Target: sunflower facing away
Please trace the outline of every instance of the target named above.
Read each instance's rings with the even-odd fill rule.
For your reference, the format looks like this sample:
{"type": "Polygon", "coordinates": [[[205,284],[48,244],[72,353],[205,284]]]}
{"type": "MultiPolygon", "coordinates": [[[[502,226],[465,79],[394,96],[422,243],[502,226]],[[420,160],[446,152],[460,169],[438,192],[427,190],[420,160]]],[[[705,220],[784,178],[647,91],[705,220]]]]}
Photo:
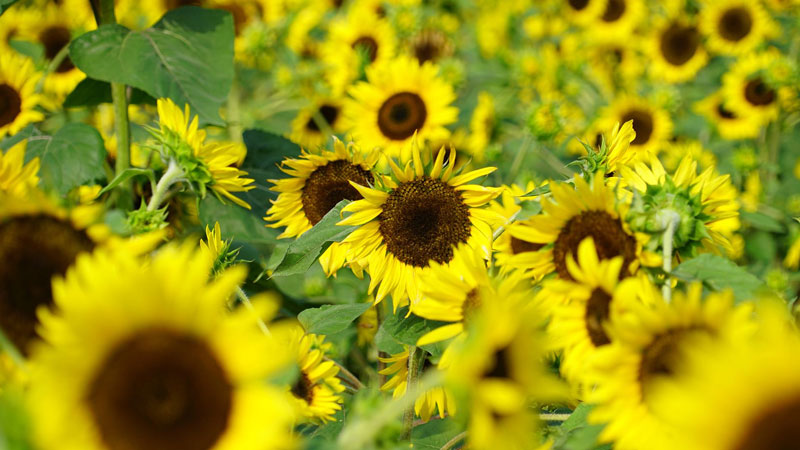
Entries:
{"type": "Polygon", "coordinates": [[[254,449],[277,448],[286,443],[293,414],[281,391],[264,380],[291,362],[284,350],[254,327],[250,314],[226,314],[225,303],[245,276],[244,267],[233,268],[210,282],[211,262],[192,245],[167,245],[148,261],[126,251],[100,251],[80,257],[64,278],[55,280],[53,289],[56,307],[53,312],[43,311],[41,333],[45,341],[33,350],[30,410],[35,417],[35,437],[43,448],[80,449],[178,448],[215,449],[254,449]]]}
{"type": "MultiPolygon", "coordinates": [[[[440,386],[431,389],[419,395],[414,404],[415,414],[427,423],[437,410],[440,418],[450,415],[451,416],[457,412],[454,398],[446,388],[440,386]]],[[[404,351],[385,358],[379,357],[380,361],[389,365],[378,373],[392,377],[380,389],[384,391],[392,391],[393,398],[398,398],[405,395],[407,388],[409,351],[407,347],[404,351]]],[[[437,370],[430,361],[430,356],[426,355],[422,369],[423,373],[428,370],[437,370]]]]}
{"type": "Polygon", "coordinates": [[[399,157],[403,163],[411,159],[411,142],[415,135],[421,145],[430,140],[442,140],[450,134],[445,126],[456,121],[459,110],[451,105],[455,99],[453,88],[439,77],[439,68],[431,63],[419,64],[415,59],[407,56],[401,56],[381,64],[372,65],[366,69],[367,82],[359,82],[350,89],[351,99],[345,104],[345,114],[353,137],[365,148],[381,147],[388,156],[399,157]]]}
{"type": "MultiPolygon", "coordinates": [[[[347,145],[335,138],[333,152],[325,150],[313,153],[303,152],[299,158],[284,160],[281,169],[291,177],[270,181],[275,185],[270,189],[280,194],[267,212],[266,221],[271,222],[268,226],[275,228],[285,226],[285,230],[278,238],[298,237],[310,229],[317,223],[338,203],[343,200],[362,200],[362,195],[350,182],[363,186],[371,186],[376,182],[376,176],[373,169],[380,156],[376,150],[365,155],[352,142],[347,145]]],[[[319,259],[327,275],[334,274],[344,263],[347,246],[342,243],[333,243],[319,259]]]]}
{"type": "Polygon", "coordinates": [[[332,345],[324,342],[325,336],[320,336],[313,334],[306,334],[298,325],[289,334],[290,340],[288,347],[295,357],[300,370],[297,381],[289,388],[289,397],[298,415],[306,420],[326,422],[334,420],[334,414],[343,408],[341,404],[343,400],[340,394],[345,388],[337,377],[339,369],[332,360],[324,360],[325,355],[332,345]]]}
{"type": "Polygon", "coordinates": [[[8,51],[0,53],[0,138],[10,135],[14,135],[27,125],[42,120],[45,116],[35,108],[45,100],[41,94],[36,93],[36,86],[42,75],[35,71],[33,61],[14,52],[8,51]]]}
{"type": "Polygon", "coordinates": [[[439,153],[428,174],[422,164],[419,147],[413,142],[412,159],[401,169],[393,160],[389,161],[394,177],[385,179],[384,186],[368,187],[352,183],[364,198],[349,205],[342,211],[352,213],[338,224],[360,226],[342,241],[349,245],[347,260],[366,268],[371,277],[369,294],[377,289],[374,302],[379,303],[388,293],[392,295],[394,309],[408,302],[409,297],[413,304],[419,299],[418,280],[423,273],[431,270],[431,260],[446,266],[454,257],[453,246],[463,243],[487,253],[492,234],[489,224],[495,215],[479,208],[500,194],[500,190],[466,183],[495,171],[493,166],[457,175],[452,172],[456,161],[455,151],[451,149],[448,166],[443,168],[444,152],[439,153]]]}

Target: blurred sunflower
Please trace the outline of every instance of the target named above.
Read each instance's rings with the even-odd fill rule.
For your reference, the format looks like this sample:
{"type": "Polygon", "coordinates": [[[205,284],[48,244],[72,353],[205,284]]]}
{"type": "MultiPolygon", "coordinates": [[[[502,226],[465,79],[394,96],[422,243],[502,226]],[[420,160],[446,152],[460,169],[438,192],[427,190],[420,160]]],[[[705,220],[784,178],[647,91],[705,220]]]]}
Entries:
{"type": "MultiPolygon", "coordinates": [[[[646,279],[638,278],[624,281],[618,292],[618,296],[630,299],[630,310],[622,317],[612,319],[609,330],[613,337],[613,343],[598,350],[588,369],[586,378],[593,383],[594,389],[587,391],[587,401],[596,405],[589,416],[590,422],[607,424],[600,435],[601,442],[614,442],[614,447],[623,450],[641,449],[643,445],[653,449],[687,448],[680,444],[683,432],[668,425],[659,414],[660,400],[654,396],[660,383],[681,376],[689,352],[707,340],[743,343],[755,330],[755,325],[751,318],[752,308],[747,302],[734,307],[732,292],[714,293],[702,299],[702,286],[695,284],[689,287],[688,293],[675,292],[670,303],[663,300],[657,288],[646,279]]],[[[705,386],[706,389],[731,377],[733,371],[705,386]]],[[[685,413],[688,402],[681,406],[685,413]]]]}
{"type": "MultiPolygon", "coordinates": [[[[443,387],[435,387],[420,394],[415,401],[414,406],[415,414],[426,422],[438,411],[439,418],[454,415],[457,411],[453,396],[443,387]]],[[[384,391],[392,390],[392,398],[402,397],[406,393],[408,381],[409,351],[407,346],[404,351],[385,358],[379,357],[380,361],[389,365],[378,373],[392,377],[380,389],[384,391]]],[[[430,356],[426,355],[421,369],[422,373],[428,370],[438,370],[430,361],[430,356]]],[[[417,351],[425,351],[421,349],[417,351]]]]}
{"type": "Polygon", "coordinates": [[[308,421],[319,421],[323,423],[334,420],[334,414],[342,408],[341,404],[343,400],[340,394],[345,388],[337,377],[339,369],[332,360],[324,360],[325,355],[332,345],[324,342],[325,336],[305,333],[298,325],[289,333],[290,339],[288,347],[295,356],[300,372],[296,381],[289,389],[289,395],[298,415],[308,421]]]}
{"type": "Polygon", "coordinates": [[[342,109],[342,102],[331,98],[314,101],[308,106],[300,110],[291,125],[291,132],[288,137],[291,140],[304,148],[315,149],[325,144],[332,137],[327,133],[339,134],[345,131],[343,124],[342,109]]]}
{"type": "Polygon", "coordinates": [[[420,31],[408,41],[408,47],[407,52],[415,57],[420,64],[427,62],[436,63],[452,55],[454,51],[454,47],[447,35],[443,31],[433,28],[420,31]]]}
{"type": "MultiPolygon", "coordinates": [[[[630,38],[635,29],[639,26],[648,13],[647,6],[644,0],[606,0],[603,12],[587,26],[591,38],[606,41],[624,41],[630,38]]],[[[573,1],[569,4],[577,3],[573,1]]]]}
{"type": "Polygon", "coordinates": [[[606,11],[608,0],[562,0],[560,7],[564,15],[572,22],[579,25],[587,25],[599,19],[606,11]]]}
{"type": "Polygon", "coordinates": [[[694,106],[695,111],[703,115],[716,129],[722,139],[731,140],[748,139],[757,137],[761,128],[761,123],[747,116],[742,116],[734,112],[726,106],[725,97],[719,91],[696,103],[694,106]]]}
{"type": "Polygon", "coordinates": [[[487,253],[492,236],[490,224],[493,214],[480,208],[500,194],[500,190],[466,183],[494,171],[495,167],[488,167],[457,175],[452,172],[456,161],[455,151],[451,149],[448,167],[443,167],[444,153],[440,151],[428,174],[422,164],[419,147],[413,142],[412,157],[402,170],[393,160],[388,160],[395,178],[385,179],[384,186],[371,188],[352,183],[364,198],[348,205],[342,211],[352,213],[338,224],[360,226],[342,241],[349,245],[347,260],[366,267],[371,277],[369,293],[378,288],[375,297],[376,304],[391,293],[395,310],[411,298],[413,304],[419,299],[418,278],[430,270],[432,261],[447,267],[454,257],[453,246],[463,243],[487,253]]]}
{"type": "Polygon", "coordinates": [[[263,381],[290,361],[283,349],[258,331],[249,315],[226,315],[224,304],[245,276],[244,267],[231,269],[209,283],[211,261],[201,256],[193,245],[168,245],[148,262],[128,251],[101,251],[79,257],[74,267],[53,283],[56,311],[41,310],[41,333],[45,341],[34,349],[29,399],[35,438],[42,448],[86,449],[159,448],[257,449],[282,448],[290,440],[291,410],[280,390],[263,381]]]}
{"type": "Polygon", "coordinates": [[[652,76],[670,83],[676,83],[688,81],[694,78],[698,71],[708,63],[708,55],[703,47],[700,33],[696,27],[682,19],[677,19],[670,21],[665,21],[658,25],[654,34],[650,41],[649,54],[653,58],[650,69],[652,76]]]}
{"type": "Polygon", "coordinates": [[[368,82],[360,82],[350,89],[351,98],[345,105],[345,114],[354,138],[366,148],[381,147],[388,156],[399,157],[403,163],[411,159],[411,140],[415,136],[421,146],[428,140],[445,139],[450,134],[445,126],[456,121],[458,109],[449,105],[456,99],[452,87],[438,77],[438,68],[430,63],[419,65],[415,59],[403,55],[385,63],[372,65],[366,69],[368,82]]]}
{"type": "Polygon", "coordinates": [[[0,194],[23,195],[29,191],[36,188],[39,181],[38,173],[40,164],[39,157],[32,158],[28,163],[24,163],[25,153],[27,145],[27,140],[24,140],[12,146],[4,153],[0,153],[0,194]]]}
{"type": "Polygon", "coordinates": [[[744,55],[754,50],[760,45],[764,43],[766,37],[775,36],[779,29],[779,25],[772,21],[759,0],[714,0],[704,2],[700,12],[700,29],[708,38],[708,48],[714,52],[733,55],[744,55]]]}
{"type": "Polygon", "coordinates": [[[8,135],[13,135],[29,124],[42,120],[45,116],[35,108],[44,102],[44,97],[36,92],[36,86],[42,75],[35,71],[33,63],[30,59],[10,51],[0,53],[0,139],[8,135]]]}
{"type": "Polygon", "coordinates": [[[17,7],[6,9],[0,17],[0,55],[4,55],[10,52],[12,53],[17,51],[11,45],[11,40],[16,40],[20,38],[21,27],[20,25],[29,19],[32,10],[17,7]]]}
{"type": "MultiPolygon", "coordinates": [[[[290,178],[269,181],[275,185],[270,189],[280,194],[267,212],[266,221],[271,222],[268,226],[275,228],[286,226],[286,230],[278,238],[298,237],[310,229],[316,224],[338,203],[343,200],[351,200],[355,201],[363,199],[362,194],[350,182],[363,186],[371,186],[377,181],[373,170],[381,154],[374,151],[365,155],[352,143],[346,145],[336,138],[334,144],[334,151],[321,150],[319,154],[303,152],[299,159],[288,159],[282,162],[281,170],[288,174],[290,178]]],[[[342,243],[334,243],[319,257],[326,274],[332,275],[344,264],[348,246],[342,243]]]]}
{"type": "Polygon", "coordinates": [[[638,160],[644,159],[650,154],[660,151],[662,146],[672,135],[673,124],[667,111],[652,102],[640,97],[620,96],[615,99],[611,105],[604,109],[599,120],[601,129],[611,129],[615,123],[623,124],[631,119],[636,138],[630,144],[630,149],[634,151],[638,160]]]}
{"type": "Polygon", "coordinates": [[[495,132],[496,120],[495,106],[493,97],[486,91],[478,93],[478,103],[473,112],[470,122],[470,133],[467,139],[466,146],[475,163],[480,164],[486,160],[485,150],[490,143],[495,132]]]}
{"type": "Polygon", "coordinates": [[[722,88],[725,104],[734,113],[751,121],[763,124],[776,119],[778,115],[781,98],[787,90],[776,88],[770,70],[779,63],[781,56],[777,50],[773,49],[765,52],[754,53],[741,57],[729,70],[723,77],[722,88]]]}

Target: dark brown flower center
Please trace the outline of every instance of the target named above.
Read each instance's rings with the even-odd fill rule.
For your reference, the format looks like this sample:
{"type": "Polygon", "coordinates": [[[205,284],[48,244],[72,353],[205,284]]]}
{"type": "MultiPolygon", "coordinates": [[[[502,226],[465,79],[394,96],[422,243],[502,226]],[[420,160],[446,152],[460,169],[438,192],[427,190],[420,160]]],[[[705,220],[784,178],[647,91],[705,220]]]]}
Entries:
{"type": "Polygon", "coordinates": [[[718,26],[720,36],[724,39],[730,41],[739,41],[746,37],[751,32],[753,24],[753,19],[748,9],[744,7],[736,7],[728,10],[723,13],[719,20],[718,26]]]}
{"type": "Polygon", "coordinates": [[[307,374],[302,370],[299,375],[297,380],[291,389],[292,394],[299,399],[304,400],[307,404],[312,404],[313,400],[313,385],[310,379],[307,374]]]}
{"type": "Polygon", "coordinates": [[[605,12],[601,18],[605,22],[614,22],[620,19],[623,15],[626,9],[626,5],[625,0],[608,0],[605,12]]]}
{"type": "Polygon", "coordinates": [[[474,317],[476,317],[477,312],[481,307],[482,303],[479,288],[474,288],[468,292],[464,300],[462,307],[462,314],[464,322],[468,322],[474,317]]]}
{"type": "Polygon", "coordinates": [[[415,38],[412,46],[414,54],[420,64],[429,61],[434,62],[447,54],[449,50],[446,37],[441,32],[430,30],[422,33],[415,38]]]}
{"type": "Polygon", "coordinates": [[[592,344],[596,347],[603,346],[611,342],[604,329],[604,323],[609,319],[610,313],[610,308],[612,297],[602,289],[596,288],[592,293],[586,304],[585,317],[585,323],[587,332],[592,344]]]}
{"type": "Polygon", "coordinates": [[[533,243],[511,236],[510,243],[512,254],[518,254],[522,253],[527,252],[537,251],[544,247],[545,244],[537,243],[533,243]]]}
{"type": "Polygon", "coordinates": [[[573,10],[580,11],[586,8],[590,2],[590,0],[567,0],[567,2],[568,6],[572,8],[573,10]]]}
{"type": "Polygon", "coordinates": [[[307,218],[312,225],[316,224],[338,203],[343,200],[359,200],[363,197],[348,181],[352,181],[363,186],[369,186],[374,180],[373,175],[367,170],[346,160],[336,160],[319,167],[309,176],[302,191],[302,198],[303,210],[307,218]]]}
{"type": "Polygon", "coordinates": [[[512,378],[510,351],[510,347],[506,346],[496,351],[492,358],[492,363],[488,369],[484,374],[484,378],[501,378],[508,379],[512,378]]]}
{"type": "Polygon", "coordinates": [[[620,279],[630,275],[628,265],[636,259],[636,239],[625,232],[620,219],[614,218],[606,211],[589,210],[583,212],[569,220],[562,229],[557,238],[553,250],[553,257],[557,272],[561,278],[572,280],[573,279],[566,267],[566,258],[568,254],[577,255],[578,246],[585,238],[592,236],[599,259],[609,259],[622,255],[624,260],[620,275],[620,279]]]}
{"type": "Polygon", "coordinates": [[[0,127],[2,127],[12,123],[21,112],[22,100],[18,92],[9,85],[4,83],[5,84],[0,84],[0,127]]]}
{"type": "Polygon", "coordinates": [[[51,279],[57,275],[64,275],[79,253],[91,251],[94,245],[91,239],[81,230],[77,230],[68,222],[46,215],[14,217],[0,224],[0,326],[5,334],[22,353],[27,354],[28,346],[37,336],[35,329],[38,323],[36,311],[39,306],[51,306],[53,302],[51,287],[51,279]]]}
{"type": "Polygon", "coordinates": [[[381,107],[378,113],[378,126],[384,136],[392,140],[404,140],[412,136],[414,132],[420,129],[424,126],[427,116],[427,110],[424,102],[418,94],[410,92],[402,92],[393,95],[386,100],[381,107]]]}
{"type": "MultiPolygon", "coordinates": [[[[332,105],[324,104],[318,110],[320,114],[325,120],[329,126],[333,127],[336,121],[339,116],[339,107],[332,105]]],[[[306,129],[315,132],[321,132],[320,127],[312,117],[308,121],[306,125],[306,129]]]]}
{"type": "Polygon", "coordinates": [[[202,6],[202,2],[199,0],[164,0],[164,5],[167,10],[177,9],[177,8],[185,6],[202,6]]]}
{"type": "Polygon", "coordinates": [[[775,101],[776,96],[775,91],[771,88],[760,78],[756,78],[747,82],[745,89],[745,99],[751,104],[757,106],[764,106],[769,105],[775,101]]]}
{"type": "Polygon", "coordinates": [[[377,56],[378,44],[374,38],[370,36],[361,36],[352,43],[352,48],[358,50],[364,51],[368,58],[370,62],[374,62],[377,56]]]}
{"type": "Polygon", "coordinates": [[[742,437],[740,442],[735,445],[734,450],[793,450],[797,448],[800,441],[800,429],[797,425],[800,421],[800,399],[795,395],[788,398],[779,400],[773,405],[754,417],[742,437]]]}
{"type": "Polygon", "coordinates": [[[471,232],[469,208],[463,201],[461,193],[443,181],[426,176],[421,178],[401,183],[397,188],[392,191],[383,206],[383,210],[379,217],[379,229],[389,252],[402,262],[417,267],[426,267],[431,260],[441,263],[448,263],[453,257],[453,246],[467,241],[471,232]]]}
{"type": "Polygon", "coordinates": [[[634,120],[632,125],[636,135],[635,139],[631,143],[631,145],[645,145],[651,138],[654,128],[654,120],[652,115],[648,110],[634,108],[626,112],[621,119],[621,123],[624,123],[630,120],[634,120]]]}
{"type": "MultiPolygon", "coordinates": [[[[63,26],[58,25],[45,28],[39,35],[39,40],[43,45],[46,58],[50,60],[54,59],[62,49],[68,45],[71,39],[71,34],[69,29],[63,26]]],[[[67,72],[71,70],[75,67],[67,55],[56,69],[56,72],[61,73],[67,72]]]]}
{"type": "Polygon", "coordinates": [[[726,108],[725,107],[721,100],[718,104],[716,109],[717,113],[721,118],[726,119],[736,119],[737,117],[734,113],[726,108]]]}
{"type": "Polygon", "coordinates": [[[233,404],[233,388],[217,358],[205,342],[193,336],[165,329],[155,328],[141,331],[116,346],[97,371],[86,397],[87,404],[94,417],[101,438],[109,449],[176,449],[199,450],[212,448],[226,430],[233,404]]]}
{"type": "Polygon", "coordinates": [[[700,44],[700,35],[696,28],[677,24],[673,24],[662,33],[660,40],[660,50],[665,60],[672,65],[679,66],[688,62],[696,53],[700,44]]]}
{"type": "Polygon", "coordinates": [[[698,333],[705,333],[709,334],[713,333],[707,328],[699,326],[691,326],[686,328],[671,329],[655,336],[647,346],[642,350],[638,380],[640,384],[642,398],[647,398],[647,393],[651,381],[659,377],[669,377],[674,375],[676,369],[685,356],[683,347],[688,339],[698,333]]]}

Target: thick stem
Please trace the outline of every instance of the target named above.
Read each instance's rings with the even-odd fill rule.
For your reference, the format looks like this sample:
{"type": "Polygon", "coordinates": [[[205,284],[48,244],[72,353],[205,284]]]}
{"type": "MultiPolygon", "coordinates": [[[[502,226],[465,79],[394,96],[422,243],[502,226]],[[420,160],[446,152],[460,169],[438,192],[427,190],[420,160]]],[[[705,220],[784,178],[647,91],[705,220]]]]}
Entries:
{"type": "MultiPolygon", "coordinates": [[[[407,384],[407,389],[416,388],[421,370],[423,364],[426,356],[425,351],[418,347],[414,346],[409,348],[407,384]]],[[[409,440],[414,425],[415,409],[415,401],[411,401],[407,406],[403,415],[403,432],[400,437],[401,440],[409,440]]]]}
{"type": "Polygon", "coordinates": [[[450,450],[450,449],[455,447],[458,443],[466,438],[467,434],[466,430],[465,432],[460,433],[455,436],[449,441],[442,446],[440,450],[450,450]]]}
{"type": "Polygon", "coordinates": [[[265,335],[270,337],[272,336],[266,324],[263,320],[258,314],[249,298],[246,294],[241,288],[242,287],[237,287],[236,293],[239,298],[242,302],[250,311],[256,318],[259,328],[265,335]]]}
{"type": "Polygon", "coordinates": [[[171,160],[167,170],[162,176],[158,182],[151,198],[147,206],[147,211],[153,211],[160,207],[165,198],[170,186],[184,176],[183,170],[180,167],[176,162],[171,160]]]}
{"type": "Polygon", "coordinates": [[[677,227],[680,222],[680,216],[677,212],[670,210],[665,210],[660,212],[662,223],[665,222],[666,227],[663,233],[662,244],[662,267],[666,275],[665,281],[662,287],[662,294],[666,302],[671,302],[671,282],[670,273],[672,269],[673,247],[673,238],[677,227]]]}
{"type": "MultiPolygon", "coordinates": [[[[381,326],[385,319],[386,314],[385,307],[385,301],[384,301],[376,305],[376,329],[379,330],[381,326]]],[[[383,386],[385,384],[387,376],[380,373],[386,368],[386,364],[379,359],[377,364],[378,368],[378,378],[379,386],[383,386]]],[[[385,358],[390,356],[379,350],[378,353],[379,358],[385,358]]]]}

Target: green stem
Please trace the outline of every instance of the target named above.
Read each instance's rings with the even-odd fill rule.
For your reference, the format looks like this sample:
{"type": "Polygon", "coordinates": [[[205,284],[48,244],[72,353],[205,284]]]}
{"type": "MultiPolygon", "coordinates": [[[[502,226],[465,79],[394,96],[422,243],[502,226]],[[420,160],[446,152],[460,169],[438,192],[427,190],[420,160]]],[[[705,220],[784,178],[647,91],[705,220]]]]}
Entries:
{"type": "Polygon", "coordinates": [[[673,247],[673,240],[677,225],[680,223],[681,217],[677,212],[668,209],[659,212],[661,222],[665,225],[665,229],[663,233],[662,246],[662,267],[666,275],[665,281],[662,287],[662,294],[666,302],[671,302],[671,284],[670,273],[672,269],[673,247]]]}
{"type": "Polygon", "coordinates": [[[352,373],[345,367],[341,364],[334,360],[326,356],[327,357],[322,358],[327,361],[330,361],[339,368],[340,372],[339,373],[340,377],[354,387],[356,391],[365,388],[364,384],[352,373]]]}
{"type": "Polygon", "coordinates": [[[237,286],[236,294],[242,302],[250,311],[256,318],[259,329],[267,336],[272,337],[271,333],[266,324],[263,320],[258,314],[249,298],[246,294],[241,288],[237,286]]]}
{"type": "Polygon", "coordinates": [[[440,450],[449,450],[454,447],[458,443],[466,438],[467,433],[466,431],[460,433],[455,436],[449,441],[442,446],[440,450]]]}
{"type": "MultiPolygon", "coordinates": [[[[417,386],[419,377],[426,355],[424,350],[415,346],[409,348],[407,384],[407,389],[417,386]]],[[[415,413],[414,400],[407,405],[403,415],[403,431],[400,437],[401,440],[409,440],[413,429],[415,413]]]]}
{"type": "Polygon", "coordinates": [[[312,119],[317,126],[321,131],[322,135],[325,137],[326,143],[329,137],[335,135],[330,125],[324,117],[320,112],[319,108],[316,108],[312,114],[312,119]]]}
{"type": "MultiPolygon", "coordinates": [[[[386,301],[383,301],[376,306],[376,329],[379,330],[386,317],[385,305],[386,301]]],[[[378,380],[379,386],[383,386],[386,381],[386,375],[379,373],[386,368],[386,364],[379,359],[377,364],[378,368],[378,380]]],[[[379,358],[384,358],[390,356],[379,350],[378,353],[379,358]]]]}
{"type": "Polygon", "coordinates": [[[171,160],[167,170],[162,176],[158,182],[151,198],[147,206],[147,211],[153,211],[159,208],[165,199],[170,186],[184,176],[183,170],[180,167],[176,162],[171,160]]]}
{"type": "MultiPolygon", "coordinates": [[[[117,176],[130,167],[130,127],[128,113],[128,104],[125,84],[112,82],[111,87],[112,99],[114,107],[115,119],[115,129],[117,140],[117,153],[115,163],[115,171],[117,176]]],[[[125,210],[130,210],[133,206],[133,201],[132,178],[124,181],[117,187],[116,194],[116,200],[117,206],[125,210]]]]}
{"type": "Polygon", "coordinates": [[[21,370],[26,373],[28,371],[26,363],[24,358],[16,347],[5,335],[0,328],[0,349],[7,354],[15,365],[21,370]]]}
{"type": "Polygon", "coordinates": [[[100,0],[100,19],[98,22],[99,25],[106,24],[115,24],[116,20],[114,6],[115,8],[115,0],[100,0]]]}
{"type": "Polygon", "coordinates": [[[236,142],[242,142],[242,138],[243,130],[241,121],[240,102],[240,89],[237,70],[235,70],[232,84],[228,98],[228,130],[230,139],[236,142]]]}

